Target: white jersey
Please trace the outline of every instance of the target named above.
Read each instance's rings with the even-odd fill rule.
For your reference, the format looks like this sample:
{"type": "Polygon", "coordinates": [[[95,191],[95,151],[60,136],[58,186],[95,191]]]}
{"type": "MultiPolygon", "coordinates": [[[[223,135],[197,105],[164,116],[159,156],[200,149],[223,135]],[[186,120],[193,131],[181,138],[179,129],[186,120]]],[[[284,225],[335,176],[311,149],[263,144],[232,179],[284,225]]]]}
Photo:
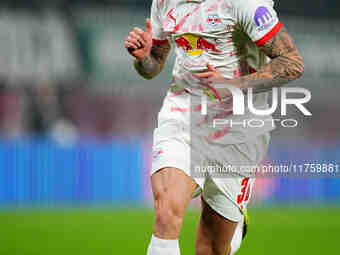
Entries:
{"type": "MultiPolygon", "coordinates": [[[[254,72],[261,66],[268,62],[266,56],[258,50],[257,46],[261,46],[269,40],[280,30],[282,26],[273,7],[273,0],[153,0],[151,12],[151,20],[153,32],[153,44],[160,44],[169,42],[176,51],[176,59],[173,71],[173,92],[181,88],[193,95],[190,108],[192,109],[192,103],[200,104],[199,96],[203,94],[202,89],[197,85],[197,81],[192,74],[198,72],[207,71],[206,63],[208,63],[216,68],[223,74],[225,78],[232,79],[254,72]]],[[[219,143],[234,143],[243,142],[253,137],[274,129],[274,124],[270,116],[256,116],[249,112],[246,106],[246,114],[241,116],[223,116],[238,123],[254,118],[263,120],[264,125],[250,128],[248,124],[229,127],[223,138],[218,136],[219,143]]],[[[254,95],[253,101],[256,109],[267,109],[267,92],[254,95]]],[[[194,122],[202,123],[198,114],[194,122]]],[[[231,102],[224,102],[223,111],[231,102]]],[[[176,105],[176,96],[170,100],[176,105]]],[[[178,110],[184,112],[188,110],[179,107],[178,110]]],[[[201,132],[208,131],[201,125],[201,132]]],[[[217,115],[220,106],[214,108],[217,115]]],[[[181,99],[177,98],[180,105],[181,99]]],[[[171,96],[170,92],[167,97],[171,96]]]]}

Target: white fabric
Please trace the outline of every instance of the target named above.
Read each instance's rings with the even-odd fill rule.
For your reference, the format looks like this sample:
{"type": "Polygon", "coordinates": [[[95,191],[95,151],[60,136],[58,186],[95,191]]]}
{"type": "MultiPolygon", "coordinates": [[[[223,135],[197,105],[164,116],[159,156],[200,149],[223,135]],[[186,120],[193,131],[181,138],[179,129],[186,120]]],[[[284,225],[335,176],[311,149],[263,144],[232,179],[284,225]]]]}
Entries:
{"type": "Polygon", "coordinates": [[[148,248],[147,255],[180,255],[180,252],[178,240],[168,240],[157,238],[153,234],[148,248]]]}
{"type": "MultiPolygon", "coordinates": [[[[256,70],[269,60],[260,52],[253,41],[257,41],[267,34],[279,21],[271,0],[214,0],[210,1],[196,0],[153,0],[151,11],[151,18],[154,39],[161,40],[167,39],[176,53],[176,59],[173,71],[173,84],[180,88],[186,88],[193,96],[190,103],[186,102],[185,109],[201,103],[201,97],[204,93],[192,73],[207,71],[206,63],[208,63],[218,69],[225,78],[232,79],[249,74],[251,67],[256,70]]],[[[276,128],[271,116],[256,116],[249,111],[246,104],[245,114],[241,116],[230,115],[227,119],[239,122],[252,119],[260,119],[265,124],[260,128],[245,127],[234,125],[230,133],[222,138],[218,139],[218,143],[229,144],[244,142],[255,136],[268,132],[276,128]]],[[[268,93],[261,93],[253,96],[253,104],[256,109],[268,109],[268,93]]],[[[199,123],[202,118],[199,113],[186,117],[199,123]]],[[[170,99],[174,105],[183,103],[179,97],[170,99]]],[[[224,111],[219,104],[215,109],[216,113],[224,111]]],[[[224,100],[224,106],[231,103],[230,98],[224,100]]],[[[215,104],[209,98],[209,104],[215,104]]],[[[203,124],[201,131],[206,131],[203,124]]]]}
{"type": "Polygon", "coordinates": [[[235,25],[241,25],[241,29],[254,41],[259,40],[270,31],[279,21],[276,13],[273,7],[274,4],[272,0],[228,0],[198,1],[176,0],[153,0],[151,11],[151,19],[154,39],[163,40],[167,38],[176,51],[176,61],[173,74],[180,80],[184,81],[188,86],[192,85],[186,74],[180,71],[184,68],[188,72],[205,70],[207,62],[217,67],[223,67],[221,69],[227,78],[234,78],[234,71],[238,71],[240,56],[235,55],[236,45],[243,42],[245,38],[233,38],[233,33],[237,30],[235,25]],[[180,38],[182,43],[177,42],[180,38]]]}
{"type": "MultiPolygon", "coordinates": [[[[188,130],[188,124],[185,124],[187,113],[167,111],[166,113],[160,112],[158,119],[158,127],[154,130],[153,145],[153,153],[151,175],[163,168],[168,167],[174,167],[184,171],[187,175],[192,177],[200,187],[203,197],[212,208],[219,213],[230,220],[237,222],[241,219],[242,213],[250,199],[254,179],[250,178],[247,189],[249,188],[249,194],[248,198],[238,202],[237,198],[241,193],[243,188],[242,181],[245,177],[253,176],[241,171],[237,175],[232,177],[224,176],[220,177],[208,174],[207,176],[200,175],[195,169],[204,165],[204,162],[218,162],[223,165],[228,165],[236,167],[243,166],[256,166],[265,158],[269,144],[270,135],[267,133],[256,136],[244,143],[228,144],[207,143],[206,139],[197,136],[194,131],[188,130]]],[[[171,107],[171,105],[162,107],[171,107]]]]}
{"type": "Polygon", "coordinates": [[[231,250],[230,255],[234,255],[239,249],[241,245],[243,232],[243,226],[244,218],[243,216],[243,220],[240,221],[237,226],[235,230],[235,232],[231,242],[231,250]]]}

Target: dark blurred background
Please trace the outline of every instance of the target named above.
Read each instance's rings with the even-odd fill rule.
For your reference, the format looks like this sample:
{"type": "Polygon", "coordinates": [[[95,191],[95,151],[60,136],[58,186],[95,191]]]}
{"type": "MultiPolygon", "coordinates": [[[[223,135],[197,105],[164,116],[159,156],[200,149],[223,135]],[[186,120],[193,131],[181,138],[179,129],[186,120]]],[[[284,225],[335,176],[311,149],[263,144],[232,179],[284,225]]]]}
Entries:
{"type": "MultiPolygon", "coordinates": [[[[150,188],[148,173],[150,167],[152,131],[156,124],[156,118],[169,84],[174,55],[171,55],[163,73],[151,81],[144,80],[135,73],[132,64],[132,59],[125,50],[123,43],[129,31],[135,26],[144,27],[145,18],[149,15],[151,1],[129,0],[108,0],[96,1],[76,0],[36,1],[2,0],[0,4],[0,208],[14,210],[22,208],[57,206],[63,208],[78,206],[93,207],[149,206],[150,188]]],[[[299,120],[298,128],[277,128],[272,134],[272,141],[266,162],[340,164],[340,103],[339,99],[340,57],[340,2],[328,0],[286,0],[275,3],[280,18],[292,35],[305,60],[305,76],[288,86],[308,88],[312,94],[312,99],[307,106],[314,115],[306,118],[294,108],[289,108],[289,117],[299,120]]],[[[257,181],[254,197],[253,207],[319,207],[340,206],[340,180],[336,178],[314,178],[264,178],[257,181]]],[[[0,249],[0,254],[41,254],[26,243],[26,253],[15,249],[20,230],[14,228],[7,251],[0,249]]],[[[16,224],[17,217],[6,216],[0,225],[7,221],[16,224]]]]}

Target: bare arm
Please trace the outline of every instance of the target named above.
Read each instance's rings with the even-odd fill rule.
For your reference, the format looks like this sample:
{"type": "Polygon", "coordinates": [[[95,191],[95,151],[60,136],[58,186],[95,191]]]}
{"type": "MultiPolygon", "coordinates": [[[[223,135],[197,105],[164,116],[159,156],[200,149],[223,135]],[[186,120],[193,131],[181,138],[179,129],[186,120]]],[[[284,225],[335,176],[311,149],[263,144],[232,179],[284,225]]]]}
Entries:
{"type": "MultiPolygon", "coordinates": [[[[255,73],[238,78],[230,80],[223,78],[223,75],[216,69],[208,66],[209,72],[207,72],[195,75],[196,77],[201,79],[202,85],[211,84],[229,84],[234,85],[242,89],[246,92],[248,88],[253,88],[253,93],[259,93],[271,90],[274,87],[279,87],[300,77],[304,71],[304,66],[302,58],[291,37],[285,28],[282,28],[276,35],[262,46],[260,47],[263,52],[272,59],[271,62],[263,66],[255,73]]],[[[225,97],[230,96],[230,92],[226,89],[216,89],[220,97],[225,97]]]]}
{"type": "Polygon", "coordinates": [[[274,87],[278,87],[283,85],[300,77],[304,71],[304,66],[302,58],[291,37],[285,28],[282,28],[275,36],[261,47],[261,50],[273,60],[270,63],[262,67],[255,73],[241,77],[241,78],[233,80],[243,89],[253,88],[254,93],[264,92],[270,90],[274,87]]]}
{"type": "Polygon", "coordinates": [[[150,55],[141,60],[137,59],[135,59],[134,64],[135,68],[139,74],[143,77],[147,79],[151,79],[158,75],[163,69],[168,55],[170,51],[171,47],[169,43],[168,42],[161,45],[153,45],[151,49],[150,55]]]}

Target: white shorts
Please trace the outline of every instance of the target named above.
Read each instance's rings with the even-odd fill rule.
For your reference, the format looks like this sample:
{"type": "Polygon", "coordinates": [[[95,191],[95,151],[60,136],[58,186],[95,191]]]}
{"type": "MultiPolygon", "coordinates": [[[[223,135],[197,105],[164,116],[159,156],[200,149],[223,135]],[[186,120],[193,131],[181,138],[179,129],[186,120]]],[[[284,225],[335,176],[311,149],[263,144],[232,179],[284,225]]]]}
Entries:
{"type": "MultiPolygon", "coordinates": [[[[201,194],[204,200],[219,214],[232,221],[239,222],[242,218],[243,212],[246,207],[251,196],[253,184],[255,180],[254,175],[248,175],[237,170],[235,175],[231,176],[223,176],[212,174],[198,175],[194,173],[193,168],[196,166],[202,166],[202,161],[212,162],[210,161],[218,162],[222,165],[237,169],[241,166],[257,166],[265,158],[269,144],[270,136],[268,132],[257,136],[247,142],[234,144],[214,144],[206,142],[204,139],[192,139],[188,124],[187,112],[183,111],[170,111],[169,109],[174,107],[172,101],[166,99],[158,118],[158,127],[154,130],[153,153],[151,175],[163,168],[169,167],[173,167],[181,170],[194,179],[199,187],[195,192],[194,196],[201,194]]],[[[182,107],[176,104],[176,108],[182,107]]]]}

